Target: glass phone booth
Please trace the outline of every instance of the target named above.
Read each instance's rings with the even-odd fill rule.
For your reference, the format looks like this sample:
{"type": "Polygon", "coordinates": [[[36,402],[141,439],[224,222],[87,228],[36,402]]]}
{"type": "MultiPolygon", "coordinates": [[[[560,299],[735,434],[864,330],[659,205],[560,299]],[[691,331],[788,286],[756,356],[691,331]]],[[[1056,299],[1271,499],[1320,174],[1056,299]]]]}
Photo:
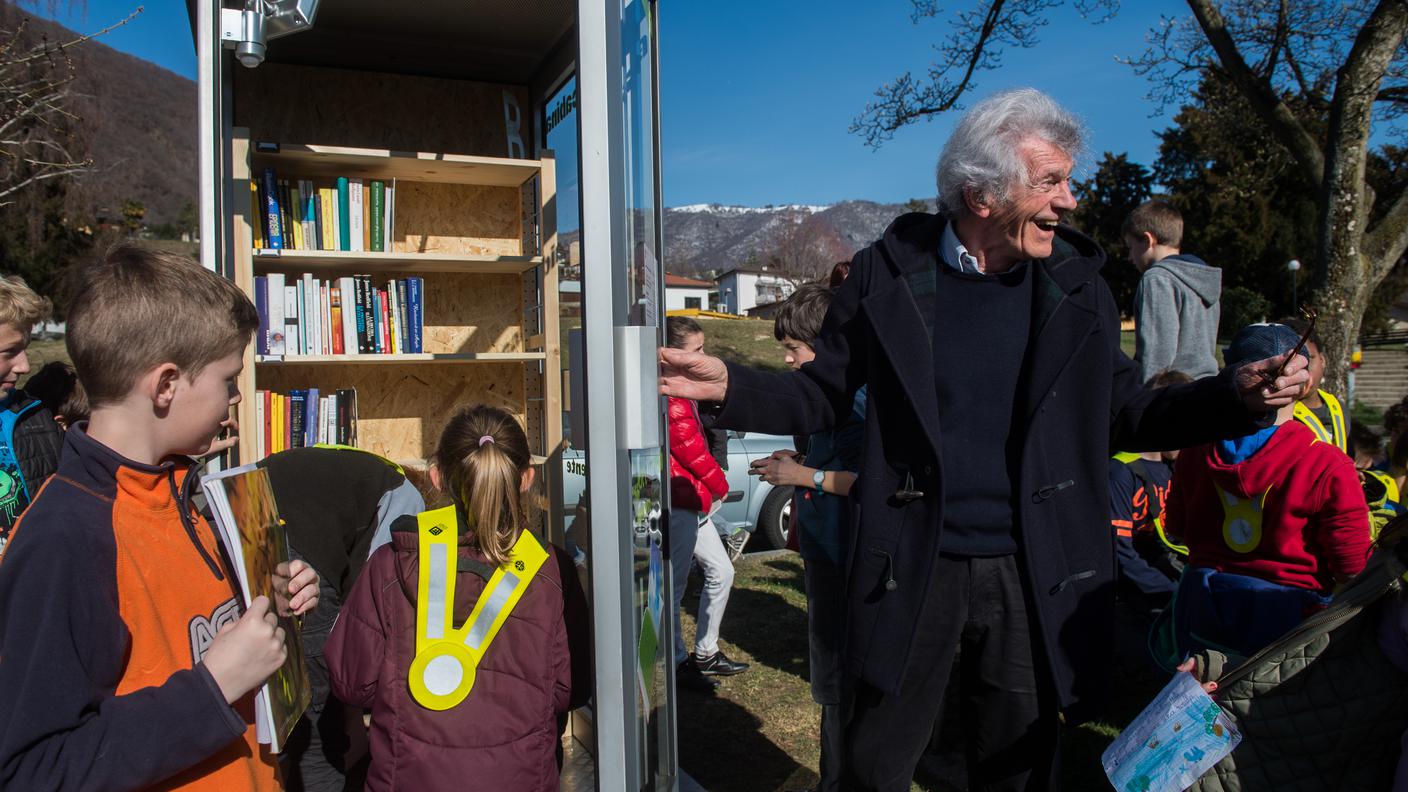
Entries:
{"type": "Polygon", "coordinates": [[[356,360],[338,353],[293,360],[250,354],[243,390],[289,387],[294,379],[329,388],[356,379],[369,437],[401,452],[395,461],[422,465],[444,411],[460,400],[500,401],[521,412],[540,453],[550,514],[544,529],[583,565],[591,604],[595,681],[592,704],[574,715],[568,732],[598,790],[673,790],[678,783],[668,552],[668,455],[656,357],[664,317],[658,105],[658,0],[546,0],[522,5],[493,0],[187,0],[198,56],[202,263],[247,287],[265,273],[333,278],[369,270],[384,276],[423,274],[441,332],[419,360],[356,360]],[[281,177],[401,179],[385,249],[271,251],[252,240],[259,210],[250,206],[255,176],[276,169],[281,177]]]}

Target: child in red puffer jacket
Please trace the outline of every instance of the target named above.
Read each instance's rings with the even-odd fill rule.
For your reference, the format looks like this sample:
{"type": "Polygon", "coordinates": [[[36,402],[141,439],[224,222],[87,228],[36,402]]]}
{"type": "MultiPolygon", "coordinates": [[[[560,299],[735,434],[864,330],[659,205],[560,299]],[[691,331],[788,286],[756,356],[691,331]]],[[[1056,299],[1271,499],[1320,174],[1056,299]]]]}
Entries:
{"type": "MultiPolygon", "coordinates": [[[[718,647],[719,630],[734,578],[734,570],[722,540],[707,516],[728,491],[726,476],[709,450],[694,401],[671,397],[668,402],[671,479],[671,499],[669,547],[673,578],[676,679],[679,686],[702,690],[713,689],[713,678],[745,672],[749,665],[729,659],[718,647]],[[686,653],[679,618],[679,611],[692,560],[697,560],[706,578],[699,604],[693,653],[686,653]]],[[[667,342],[671,347],[693,351],[703,350],[704,334],[698,323],[687,317],[675,316],[667,318],[667,342]]]]}
{"type": "Polygon", "coordinates": [[[494,789],[556,792],[558,785],[559,716],[586,701],[592,691],[587,607],[570,557],[526,531],[534,473],[524,432],[512,416],[495,408],[475,405],[452,416],[441,436],[430,472],[433,484],[452,499],[452,506],[398,519],[391,527],[392,543],[377,550],[366,564],[340,614],[325,651],[334,694],[346,703],[371,710],[371,760],[366,790],[494,789]]]}

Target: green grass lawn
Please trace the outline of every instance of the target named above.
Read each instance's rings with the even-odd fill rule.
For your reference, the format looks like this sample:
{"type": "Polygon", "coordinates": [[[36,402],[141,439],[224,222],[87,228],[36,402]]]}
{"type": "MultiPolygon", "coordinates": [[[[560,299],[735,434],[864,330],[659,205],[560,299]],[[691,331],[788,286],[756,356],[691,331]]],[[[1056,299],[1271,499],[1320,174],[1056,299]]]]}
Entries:
{"type": "MultiPolygon", "coordinates": [[[[733,792],[765,792],[806,788],[817,782],[819,709],[811,699],[808,681],[806,609],[801,558],[793,553],[743,556],[737,563],[735,584],[720,634],[729,657],[753,664],[747,673],[724,679],[715,696],[684,690],[679,692],[679,748],[682,767],[706,789],[733,792]]],[[[1126,614],[1115,630],[1121,637],[1119,658],[1111,663],[1109,678],[1114,694],[1107,721],[1065,728],[1062,752],[1063,786],[1073,790],[1109,789],[1098,757],[1120,729],[1116,724],[1127,724],[1156,693],[1161,683],[1133,650],[1141,643],[1131,614],[1126,614]]],[[[920,777],[911,789],[927,792],[946,792],[958,788],[941,777],[920,777]]],[[[691,642],[697,598],[692,590],[685,598],[684,631],[691,642]]]]}
{"type": "MultiPolygon", "coordinates": [[[[47,363],[57,360],[69,363],[69,358],[63,339],[35,339],[30,344],[27,350],[31,368],[31,374],[38,371],[47,363]]],[[[19,385],[23,387],[24,381],[19,385]]]]}
{"type": "Polygon", "coordinates": [[[705,333],[705,351],[729,361],[769,371],[783,371],[787,368],[782,358],[782,348],[773,335],[773,322],[769,320],[751,319],[715,319],[700,317],[698,321],[705,333]]]}

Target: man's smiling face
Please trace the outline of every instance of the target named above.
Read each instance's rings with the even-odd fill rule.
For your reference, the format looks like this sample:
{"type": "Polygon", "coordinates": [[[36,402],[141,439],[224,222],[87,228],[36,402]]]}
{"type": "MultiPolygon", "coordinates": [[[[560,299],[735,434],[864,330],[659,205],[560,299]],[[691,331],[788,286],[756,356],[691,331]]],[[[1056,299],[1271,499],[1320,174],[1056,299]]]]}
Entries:
{"type": "Polygon", "coordinates": [[[1014,185],[1006,202],[993,207],[986,220],[997,232],[987,237],[996,241],[985,252],[992,270],[1001,272],[1010,263],[1048,258],[1051,254],[1056,225],[1065,214],[1075,209],[1077,201],[1071,193],[1069,178],[1074,163],[1069,155],[1051,143],[1035,138],[1029,138],[1020,145],[1018,150],[1025,166],[1028,181],[1014,185]]]}

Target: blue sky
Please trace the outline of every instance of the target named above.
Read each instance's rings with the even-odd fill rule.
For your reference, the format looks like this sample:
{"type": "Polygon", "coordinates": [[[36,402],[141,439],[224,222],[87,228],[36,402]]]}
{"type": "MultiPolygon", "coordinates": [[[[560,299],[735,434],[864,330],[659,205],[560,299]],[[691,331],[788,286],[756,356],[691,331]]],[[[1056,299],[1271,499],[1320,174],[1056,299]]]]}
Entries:
{"type": "MultiPolygon", "coordinates": [[[[891,202],[934,194],[933,167],[940,146],[954,123],[952,114],[907,127],[876,152],[846,130],[879,85],[910,69],[920,74],[931,60],[931,45],[946,34],[953,10],[969,7],[969,0],[952,0],[943,16],[911,24],[909,0],[775,0],[744,2],[737,0],[661,0],[662,163],[666,206],[711,202],[739,204],[825,203],[854,198],[891,202]]],[[[1092,153],[1128,151],[1135,161],[1151,165],[1157,153],[1156,131],[1170,124],[1168,117],[1149,117],[1154,107],[1143,99],[1149,84],[1114,58],[1141,54],[1146,33],[1162,15],[1186,15],[1186,6],[1177,0],[1129,2],[1114,20],[1098,25],[1081,18],[1071,6],[1055,10],[1033,50],[1007,50],[1000,70],[979,74],[975,99],[1002,88],[1030,85],[1050,92],[1082,116],[1091,131],[1092,153]]],[[[127,25],[103,37],[103,42],[193,79],[196,65],[184,3],[179,0],[145,0],[145,10],[127,25]]],[[[91,32],[122,18],[137,6],[121,0],[91,0],[61,5],[57,20],[78,31],[91,32]]]]}
{"type": "MultiPolygon", "coordinates": [[[[935,194],[933,170],[940,146],[955,122],[952,113],[905,128],[876,152],[846,129],[880,85],[910,70],[921,75],[931,61],[932,45],[946,36],[953,12],[973,6],[971,0],[950,0],[945,15],[911,24],[909,0],[745,2],[718,0],[706,3],[665,1],[661,11],[662,144],[666,206],[713,201],[758,205],[769,203],[828,203],[853,197],[892,202],[935,194]]],[[[978,74],[975,99],[1008,87],[1031,86],[1047,91],[1083,117],[1091,132],[1093,153],[1128,151],[1135,161],[1150,165],[1158,153],[1155,131],[1169,125],[1169,118],[1149,118],[1154,108],[1144,98],[1149,85],[1114,57],[1142,54],[1145,34],[1163,15],[1187,14],[1186,4],[1172,0],[1145,0],[1126,4],[1117,18],[1099,25],[1082,18],[1070,5],[1052,12],[1036,48],[1006,51],[1000,70],[978,74]]]]}

